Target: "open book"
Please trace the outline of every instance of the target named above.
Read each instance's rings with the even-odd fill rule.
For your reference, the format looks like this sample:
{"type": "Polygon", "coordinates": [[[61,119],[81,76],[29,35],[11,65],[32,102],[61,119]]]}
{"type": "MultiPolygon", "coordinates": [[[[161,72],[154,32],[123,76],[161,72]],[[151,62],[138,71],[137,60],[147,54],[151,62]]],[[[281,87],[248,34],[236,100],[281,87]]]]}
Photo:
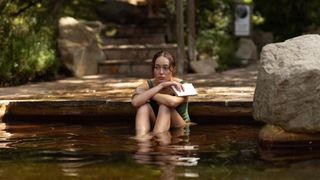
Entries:
{"type": "Polygon", "coordinates": [[[194,96],[198,95],[197,91],[196,90],[192,84],[190,83],[184,83],[183,85],[182,83],[183,91],[178,91],[177,88],[174,86],[172,86],[172,90],[173,89],[175,94],[178,96],[194,96]]]}

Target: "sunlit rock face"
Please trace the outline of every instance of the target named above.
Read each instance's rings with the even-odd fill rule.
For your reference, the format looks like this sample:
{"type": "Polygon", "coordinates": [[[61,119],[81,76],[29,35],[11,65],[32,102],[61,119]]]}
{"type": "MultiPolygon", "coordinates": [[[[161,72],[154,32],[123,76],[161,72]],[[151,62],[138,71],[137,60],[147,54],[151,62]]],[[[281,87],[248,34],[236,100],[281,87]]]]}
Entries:
{"type": "Polygon", "coordinates": [[[260,66],[254,98],[253,107],[254,112],[253,114],[255,119],[270,124],[278,125],[287,131],[298,132],[320,132],[320,35],[303,35],[286,41],[281,43],[277,43],[266,45],[261,52],[260,66]]]}
{"type": "Polygon", "coordinates": [[[59,20],[59,48],[62,60],[66,67],[72,72],[74,76],[79,77],[87,75],[97,74],[97,65],[99,61],[103,61],[105,58],[103,51],[99,48],[97,39],[97,35],[101,32],[101,28],[98,27],[103,25],[97,22],[89,22],[79,21],[71,17],[64,17],[59,20]]]}

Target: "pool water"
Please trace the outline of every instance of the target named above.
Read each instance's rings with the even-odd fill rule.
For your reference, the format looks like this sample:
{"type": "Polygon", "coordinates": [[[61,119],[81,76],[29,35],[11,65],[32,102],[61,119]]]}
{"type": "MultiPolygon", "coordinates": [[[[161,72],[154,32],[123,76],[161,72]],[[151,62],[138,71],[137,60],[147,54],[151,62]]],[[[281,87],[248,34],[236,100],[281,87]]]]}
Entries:
{"type": "Polygon", "coordinates": [[[115,123],[92,122],[84,123],[74,121],[62,122],[22,122],[0,123],[0,179],[215,179],[219,180],[226,179],[320,179],[320,174],[316,173],[320,168],[320,160],[312,160],[289,162],[270,162],[261,160],[257,148],[257,138],[260,126],[235,124],[200,124],[181,129],[175,129],[157,136],[148,136],[138,139],[134,137],[134,123],[113,120],[115,123]]]}

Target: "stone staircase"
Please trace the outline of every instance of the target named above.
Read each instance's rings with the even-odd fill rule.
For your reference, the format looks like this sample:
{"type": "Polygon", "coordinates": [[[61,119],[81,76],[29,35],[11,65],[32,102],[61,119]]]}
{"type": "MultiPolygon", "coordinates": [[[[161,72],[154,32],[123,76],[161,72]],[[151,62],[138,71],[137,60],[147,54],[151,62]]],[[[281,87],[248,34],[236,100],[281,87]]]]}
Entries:
{"type": "Polygon", "coordinates": [[[151,63],[153,55],[157,52],[161,50],[165,50],[171,52],[175,57],[177,49],[177,44],[168,44],[166,41],[166,37],[168,33],[166,25],[165,19],[158,18],[156,19],[148,19],[147,22],[138,24],[128,24],[116,25],[116,34],[112,37],[103,37],[104,48],[103,46],[102,48],[107,58],[103,61],[98,63],[98,73],[101,74],[115,75],[136,76],[142,76],[151,75],[151,63]]]}

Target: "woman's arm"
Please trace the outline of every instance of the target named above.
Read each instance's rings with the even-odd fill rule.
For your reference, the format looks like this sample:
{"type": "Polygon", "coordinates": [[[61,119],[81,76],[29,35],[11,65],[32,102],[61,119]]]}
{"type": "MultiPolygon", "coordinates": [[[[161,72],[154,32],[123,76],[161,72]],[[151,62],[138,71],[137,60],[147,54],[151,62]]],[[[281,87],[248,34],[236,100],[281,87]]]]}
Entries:
{"type": "Polygon", "coordinates": [[[150,89],[147,89],[146,84],[142,84],[136,88],[135,93],[133,96],[131,103],[135,108],[142,106],[142,105],[147,103],[152,97],[162,89],[162,87],[158,85],[150,89]]]}
{"type": "Polygon", "coordinates": [[[174,96],[166,94],[162,94],[158,93],[156,94],[151,98],[156,101],[160,104],[163,104],[169,107],[176,107],[182,103],[182,102],[186,102],[187,101],[187,97],[182,97],[174,96]]]}
{"type": "MultiPolygon", "coordinates": [[[[166,88],[165,88],[161,91],[153,96],[152,99],[156,101],[160,104],[163,104],[169,107],[176,107],[182,103],[188,101],[188,97],[182,97],[174,96],[173,94],[173,89],[172,91],[171,87],[168,87],[166,88]],[[170,93],[171,91],[172,93],[170,93]]],[[[176,84],[174,84],[179,90],[183,90],[181,82],[181,79],[175,78],[174,78],[173,82],[176,84]]]]}
{"type": "MultiPolygon", "coordinates": [[[[181,88],[181,84],[173,81],[167,81],[169,82],[164,82],[157,85],[150,89],[148,89],[148,87],[146,83],[143,84],[137,87],[133,96],[131,103],[136,108],[141,106],[144,104],[145,104],[154,96],[160,91],[165,88],[174,85],[178,87],[179,89],[181,88]]],[[[155,100],[157,101],[156,98],[155,100]]]]}

